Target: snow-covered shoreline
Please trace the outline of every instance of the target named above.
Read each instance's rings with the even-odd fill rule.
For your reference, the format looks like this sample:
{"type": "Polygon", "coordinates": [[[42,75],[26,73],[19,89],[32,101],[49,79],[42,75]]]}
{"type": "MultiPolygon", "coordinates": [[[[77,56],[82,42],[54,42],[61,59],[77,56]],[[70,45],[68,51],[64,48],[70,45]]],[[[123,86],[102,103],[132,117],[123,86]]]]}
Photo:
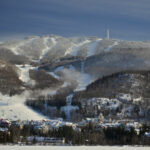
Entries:
{"type": "Polygon", "coordinates": [[[150,147],[136,146],[15,146],[17,145],[13,146],[9,146],[10,145],[6,146],[0,146],[0,150],[5,150],[3,149],[8,150],[35,150],[33,149],[38,150],[71,150],[69,149],[76,150],[111,150],[109,149],[114,150],[132,150],[130,149],[135,150],[149,150],[150,148],[150,147]]]}

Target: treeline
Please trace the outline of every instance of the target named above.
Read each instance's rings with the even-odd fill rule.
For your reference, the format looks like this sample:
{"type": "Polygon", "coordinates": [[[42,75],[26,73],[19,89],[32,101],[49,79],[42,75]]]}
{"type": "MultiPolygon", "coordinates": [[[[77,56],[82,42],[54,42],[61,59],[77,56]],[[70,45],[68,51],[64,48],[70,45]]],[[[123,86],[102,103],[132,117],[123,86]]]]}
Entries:
{"type": "Polygon", "coordinates": [[[60,108],[66,105],[66,99],[65,97],[61,95],[56,95],[58,96],[41,96],[36,99],[32,100],[33,99],[28,99],[26,102],[27,105],[40,112],[43,114],[52,118],[60,117],[64,117],[62,116],[61,116],[60,112],[60,108]]]}
{"type": "Polygon", "coordinates": [[[30,61],[27,57],[20,55],[15,55],[11,50],[6,48],[0,47],[0,60],[2,60],[8,62],[12,64],[19,64],[17,65],[22,64],[26,64],[30,62],[30,61]]]}
{"type": "Polygon", "coordinates": [[[94,124],[90,122],[89,124],[81,128],[81,130],[74,130],[72,127],[68,126],[59,127],[58,129],[49,130],[48,132],[36,131],[32,125],[26,125],[22,128],[20,128],[16,126],[10,127],[9,132],[10,133],[4,133],[0,132],[0,143],[13,143],[24,142],[27,144],[33,144],[38,143],[35,141],[32,143],[27,140],[28,137],[31,136],[54,137],[57,138],[65,138],[65,144],[80,145],[150,145],[150,138],[146,137],[145,134],[149,129],[150,131],[150,127],[146,126],[146,125],[141,128],[139,134],[137,134],[134,128],[130,128],[130,130],[126,130],[123,126],[121,127],[116,127],[110,128],[112,127],[106,128],[102,128],[98,130],[95,128],[94,124]]]}
{"type": "Polygon", "coordinates": [[[145,98],[149,98],[150,96],[149,92],[150,88],[150,83],[149,85],[150,77],[150,71],[123,71],[125,72],[114,73],[110,75],[106,76],[104,76],[101,78],[95,81],[87,86],[86,90],[78,92],[75,93],[74,98],[75,99],[89,98],[96,97],[100,97],[117,98],[115,97],[119,94],[117,93],[126,93],[130,94],[134,97],[139,97],[141,96],[145,98]],[[132,82],[139,83],[137,84],[139,85],[134,88],[132,88],[132,82]],[[132,81],[128,79],[130,79],[131,77],[132,81]]]}
{"type": "Polygon", "coordinates": [[[23,90],[22,91],[21,87],[24,86],[22,81],[19,78],[16,70],[17,68],[13,65],[11,65],[11,64],[4,61],[1,61],[1,58],[0,60],[0,66],[4,66],[2,67],[0,67],[0,91],[2,94],[6,94],[10,96],[12,96],[16,94],[20,94],[23,90]]]}
{"type": "Polygon", "coordinates": [[[36,86],[35,84],[34,89],[42,89],[52,87],[56,88],[57,87],[63,84],[63,82],[55,78],[51,75],[49,74],[44,70],[30,70],[29,73],[30,78],[36,81],[36,86]]]}
{"type": "MultiPolygon", "coordinates": [[[[66,98],[71,92],[72,94],[73,88],[72,86],[68,86],[64,88],[60,88],[55,95],[42,95],[36,98],[27,99],[26,101],[26,105],[27,105],[40,112],[43,114],[52,118],[56,118],[61,117],[64,119],[66,119],[65,113],[61,112],[61,107],[65,106],[66,104],[66,98]]],[[[77,107],[81,108],[81,103],[77,101],[73,101],[72,104],[74,106],[79,106],[77,107]]]]}
{"type": "Polygon", "coordinates": [[[150,138],[149,138],[144,135],[146,131],[150,129],[150,128],[146,126],[140,129],[140,131],[139,136],[136,132],[134,128],[130,128],[130,130],[126,130],[125,127],[111,127],[105,128],[98,130],[95,129],[93,124],[92,123],[88,123],[90,124],[88,125],[83,128],[82,128],[81,132],[75,133],[72,137],[72,142],[73,144],[84,145],[150,145],[150,138]]]}
{"type": "MultiPolygon", "coordinates": [[[[26,105],[30,106],[31,107],[35,110],[36,110],[45,115],[50,117],[51,118],[57,118],[62,117],[60,118],[66,119],[66,116],[64,111],[61,111],[61,107],[65,106],[66,104],[66,94],[65,96],[62,94],[58,94],[54,96],[41,96],[37,98],[39,99],[33,99],[35,100],[29,99],[26,101],[26,105]]],[[[82,113],[80,113],[80,109],[79,110],[75,110],[77,111],[71,113],[71,120],[73,121],[82,120],[77,118],[82,118],[78,116],[82,113]]],[[[73,102],[72,105],[77,106],[81,109],[81,103],[75,102],[73,102]]]]}

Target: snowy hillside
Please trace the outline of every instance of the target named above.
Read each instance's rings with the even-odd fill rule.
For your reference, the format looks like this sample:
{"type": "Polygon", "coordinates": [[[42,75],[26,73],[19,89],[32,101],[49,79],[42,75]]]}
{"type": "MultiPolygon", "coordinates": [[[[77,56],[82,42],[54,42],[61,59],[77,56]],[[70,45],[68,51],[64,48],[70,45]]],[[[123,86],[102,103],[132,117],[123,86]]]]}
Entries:
{"type": "MultiPolygon", "coordinates": [[[[0,61],[3,62],[0,69],[0,93],[0,117],[18,120],[16,119],[30,119],[28,120],[37,119],[41,119],[46,118],[41,115],[24,104],[25,100],[29,98],[36,98],[40,96],[45,96],[50,95],[50,96],[62,94],[65,91],[74,93],[85,90],[87,86],[91,83],[104,76],[109,75],[113,73],[128,70],[150,70],[150,59],[149,61],[150,53],[150,42],[134,42],[117,40],[111,39],[109,40],[96,37],[75,37],[67,38],[59,36],[51,35],[46,36],[38,36],[28,37],[22,40],[16,40],[4,42],[0,43],[0,61]],[[28,93],[27,95],[23,93],[28,93]]],[[[68,106],[63,106],[65,109],[68,106]]],[[[69,109],[74,107],[70,106],[69,109]]]]}
{"type": "MultiPolygon", "coordinates": [[[[50,51],[53,54],[55,54],[55,50],[56,51],[62,53],[62,55],[58,57],[60,57],[60,58],[68,56],[68,55],[73,56],[80,56],[84,55],[81,52],[82,50],[86,58],[96,54],[97,48],[103,39],[93,37],[75,38],[64,38],[64,37],[49,35],[51,36],[46,36],[40,37],[38,36],[25,38],[24,40],[11,41],[5,42],[0,45],[0,47],[6,48],[11,50],[14,54],[19,55],[23,55],[33,60],[35,59],[39,59],[41,61],[45,59],[43,58],[48,57],[45,55],[49,55],[50,51]]],[[[113,47],[116,42],[112,43],[112,45],[106,42],[105,47],[111,49],[109,48],[113,47]]],[[[56,54],[56,55],[60,55],[58,54],[56,54]]]]}

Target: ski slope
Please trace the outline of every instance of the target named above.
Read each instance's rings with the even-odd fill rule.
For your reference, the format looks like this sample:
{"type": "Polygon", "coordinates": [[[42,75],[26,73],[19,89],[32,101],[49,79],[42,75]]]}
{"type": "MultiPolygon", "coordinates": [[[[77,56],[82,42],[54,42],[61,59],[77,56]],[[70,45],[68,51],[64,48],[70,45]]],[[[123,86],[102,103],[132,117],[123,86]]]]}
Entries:
{"type": "Polygon", "coordinates": [[[45,45],[45,49],[42,50],[42,54],[41,54],[39,59],[41,59],[39,60],[43,59],[50,49],[52,49],[57,43],[56,39],[53,37],[49,38],[51,37],[45,37],[44,40],[45,45]],[[52,43],[52,46],[49,47],[48,44],[50,41],[51,39],[52,43]]]}
{"type": "Polygon", "coordinates": [[[113,45],[111,45],[103,51],[108,52],[109,52],[112,48],[120,44],[119,43],[118,41],[115,41],[113,45]]]}
{"type": "Polygon", "coordinates": [[[72,106],[72,99],[74,95],[72,94],[71,94],[67,96],[66,99],[66,106],[61,107],[61,112],[65,112],[66,117],[69,121],[71,118],[71,116],[70,115],[72,111],[75,111],[79,109],[78,106],[72,106]]]}
{"type": "Polygon", "coordinates": [[[22,81],[26,83],[29,83],[30,79],[31,80],[29,76],[29,70],[32,70],[36,67],[32,67],[31,65],[26,64],[24,65],[16,65],[16,66],[19,70],[19,79],[22,81]]]}
{"type": "Polygon", "coordinates": [[[72,42],[72,46],[67,49],[65,53],[65,55],[69,54],[73,56],[77,56],[78,52],[80,48],[81,47],[86,44],[91,42],[89,41],[91,40],[86,40],[77,44],[73,43],[72,42]]]}
{"type": "Polygon", "coordinates": [[[37,112],[36,112],[24,104],[18,103],[15,104],[9,105],[10,104],[6,105],[8,104],[1,106],[0,107],[0,117],[4,119],[13,120],[42,120],[47,118],[44,116],[43,116],[37,112]]]}
{"type": "Polygon", "coordinates": [[[87,85],[91,83],[93,79],[92,78],[89,74],[85,73],[85,63],[83,60],[81,63],[81,69],[79,78],[77,78],[78,85],[76,89],[74,90],[77,91],[81,91],[86,89],[87,85]]]}
{"type": "Polygon", "coordinates": [[[36,37],[32,37],[32,38],[21,40],[20,40],[16,42],[11,43],[5,46],[6,48],[11,49],[14,54],[18,55],[22,55],[20,52],[21,47],[29,43],[30,43],[34,42],[32,41],[38,38],[36,37]]]}
{"type": "MultiPolygon", "coordinates": [[[[60,64],[54,71],[55,72],[47,72],[51,75],[57,79],[62,79],[60,74],[58,73],[68,69],[69,70],[68,75],[69,79],[64,78],[64,83],[61,88],[64,88],[71,84],[73,80],[77,81],[78,85],[74,91],[80,91],[85,89],[93,80],[92,76],[86,72],[85,67],[87,63],[86,62],[86,58],[95,55],[98,47],[101,43],[99,44],[103,39],[97,38],[80,38],[76,41],[72,40],[67,40],[66,42],[66,39],[61,37],[61,38],[54,36],[48,36],[40,37],[36,36],[38,37],[33,37],[22,40],[11,42],[5,43],[7,44],[3,47],[7,47],[9,48],[17,55],[21,55],[21,51],[30,49],[30,45],[31,47],[31,51],[39,52],[39,54],[36,58],[37,62],[40,62],[46,55],[49,51],[57,50],[57,43],[58,45],[58,52],[62,51],[59,45],[64,43],[64,48],[66,45],[66,49],[63,52],[62,56],[59,56],[55,61],[60,64]],[[69,68],[66,69],[65,65],[60,63],[62,62],[60,58],[65,56],[67,55],[76,56],[80,58],[80,57],[83,53],[83,58],[81,56],[81,63],[80,65],[80,61],[78,66],[82,68],[75,68],[72,64],[68,64],[69,68]],[[22,49],[24,45],[28,45],[26,49],[22,49]],[[68,45],[70,46],[68,49],[68,45]],[[37,51],[34,49],[38,49],[37,51]],[[39,45],[41,44],[42,46],[39,45]],[[80,51],[81,53],[78,52],[80,51]],[[70,83],[69,81],[70,78],[70,83]]],[[[29,108],[24,104],[25,100],[30,95],[22,94],[24,95],[19,95],[12,97],[1,95],[0,96],[0,117],[3,117],[8,119],[33,120],[39,120],[45,118],[45,117],[29,108]]],[[[19,71],[18,70],[19,78],[25,85],[33,85],[33,87],[36,83],[34,80],[30,79],[29,72],[30,70],[34,70],[38,68],[31,66],[33,65],[26,64],[24,65],[16,65],[19,71]]],[[[113,48],[113,47],[118,45],[120,43],[116,41],[115,42],[103,51],[108,52],[113,48]]],[[[63,108],[64,110],[69,112],[73,109],[77,109],[68,104],[68,105],[63,108]]],[[[39,91],[40,95],[42,93],[46,93],[50,92],[50,89],[46,89],[45,91],[39,91]]],[[[52,94],[52,95],[57,94],[55,90],[52,94]]],[[[30,53],[26,56],[30,57],[30,53]]],[[[35,55],[33,54],[31,53],[31,55],[35,55]]]]}
{"type": "Polygon", "coordinates": [[[24,104],[26,99],[29,95],[31,93],[27,92],[24,92],[24,93],[20,95],[16,95],[11,97],[7,95],[2,95],[0,92],[0,118],[2,118],[12,120],[39,120],[48,119],[44,116],[43,116],[39,113],[35,111],[29,107],[24,104]]]}
{"type": "Polygon", "coordinates": [[[85,57],[91,57],[89,56],[95,55],[96,49],[96,47],[98,43],[99,42],[103,39],[97,39],[93,41],[94,40],[88,40],[90,39],[86,40],[85,40],[77,44],[73,43],[72,42],[72,46],[67,49],[65,53],[65,55],[69,54],[73,56],[77,56],[78,55],[78,51],[83,48],[82,47],[82,46],[87,45],[87,56],[85,57]]]}
{"type": "Polygon", "coordinates": [[[96,49],[96,47],[98,43],[99,42],[103,39],[97,39],[97,40],[89,43],[88,46],[88,50],[87,57],[91,57],[89,56],[95,55],[96,49]]]}

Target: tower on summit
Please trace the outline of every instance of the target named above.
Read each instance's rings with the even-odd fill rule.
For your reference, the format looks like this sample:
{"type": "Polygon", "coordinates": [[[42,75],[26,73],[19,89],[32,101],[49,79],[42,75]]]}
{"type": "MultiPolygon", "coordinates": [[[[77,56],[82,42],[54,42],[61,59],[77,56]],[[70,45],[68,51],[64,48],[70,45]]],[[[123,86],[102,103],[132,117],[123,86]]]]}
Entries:
{"type": "Polygon", "coordinates": [[[110,38],[110,34],[109,29],[107,29],[106,38],[107,39],[109,40],[110,38]]]}

